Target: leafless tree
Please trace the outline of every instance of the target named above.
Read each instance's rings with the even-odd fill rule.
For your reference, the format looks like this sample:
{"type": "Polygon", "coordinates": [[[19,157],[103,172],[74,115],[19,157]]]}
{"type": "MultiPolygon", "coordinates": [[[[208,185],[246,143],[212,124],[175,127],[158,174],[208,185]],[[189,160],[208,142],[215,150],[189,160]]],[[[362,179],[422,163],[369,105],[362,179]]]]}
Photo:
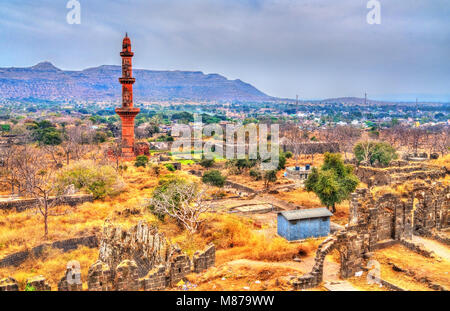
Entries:
{"type": "Polygon", "coordinates": [[[59,201],[58,191],[55,182],[55,178],[56,170],[47,159],[45,152],[39,148],[34,148],[30,146],[18,147],[13,166],[16,172],[17,179],[24,194],[29,197],[35,198],[37,202],[36,206],[38,211],[42,216],[44,221],[44,237],[48,238],[48,217],[54,215],[51,210],[59,201]]]}
{"type": "Polygon", "coordinates": [[[361,130],[351,126],[338,126],[334,129],[335,133],[334,136],[335,140],[339,145],[341,150],[343,150],[345,159],[347,159],[347,153],[352,153],[354,144],[355,144],[358,139],[360,139],[361,135],[361,130]]]}
{"type": "Polygon", "coordinates": [[[72,125],[64,127],[64,139],[62,145],[66,159],[66,164],[69,164],[71,158],[78,160],[84,155],[92,150],[92,148],[95,132],[90,124],[81,124],[79,125],[72,125]]]}
{"type": "Polygon", "coordinates": [[[206,189],[199,189],[198,185],[194,183],[184,183],[180,184],[170,184],[165,191],[160,192],[149,201],[158,213],[166,214],[175,219],[179,222],[192,234],[196,232],[203,221],[200,216],[211,209],[211,204],[205,200],[206,189]]]}
{"type": "Polygon", "coordinates": [[[113,161],[115,164],[116,171],[119,171],[122,152],[122,144],[120,139],[115,139],[117,140],[112,143],[111,143],[105,151],[105,155],[106,157],[109,161],[113,161]]]}
{"type": "Polygon", "coordinates": [[[17,155],[17,146],[8,146],[0,149],[0,180],[5,183],[9,185],[12,195],[14,195],[17,188],[17,194],[20,194],[21,189],[17,179],[17,171],[15,168],[15,159],[17,155]]]}
{"type": "Polygon", "coordinates": [[[307,131],[302,129],[296,124],[284,124],[282,131],[284,145],[285,143],[288,148],[288,150],[292,152],[295,158],[297,165],[301,155],[305,154],[307,150],[305,144],[309,142],[309,135],[307,131]]]}

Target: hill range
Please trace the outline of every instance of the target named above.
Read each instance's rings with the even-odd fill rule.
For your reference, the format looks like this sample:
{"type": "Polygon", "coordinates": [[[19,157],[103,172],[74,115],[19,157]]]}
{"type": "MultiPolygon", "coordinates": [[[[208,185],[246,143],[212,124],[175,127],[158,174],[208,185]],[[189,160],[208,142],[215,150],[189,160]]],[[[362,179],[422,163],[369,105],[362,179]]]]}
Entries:
{"type": "MultiPolygon", "coordinates": [[[[58,68],[49,62],[43,62],[34,66],[25,68],[0,68],[0,98],[9,99],[24,99],[31,98],[44,100],[65,101],[71,100],[88,101],[119,101],[121,94],[121,89],[118,79],[121,75],[121,67],[105,65],[80,71],[65,71],[58,68]]],[[[135,69],[133,73],[136,79],[134,90],[136,101],[163,101],[178,100],[201,101],[244,101],[253,102],[272,101],[277,99],[265,94],[251,85],[240,80],[230,80],[218,74],[206,74],[196,71],[158,71],[135,69]]]]}
{"type": "MultiPolygon", "coordinates": [[[[19,100],[72,101],[99,102],[118,102],[121,98],[121,89],[118,79],[122,74],[120,66],[104,65],[79,71],[66,71],[58,68],[49,62],[42,62],[34,66],[22,68],[0,68],[0,99],[19,100]]],[[[237,79],[232,81],[219,74],[205,74],[199,71],[161,71],[134,69],[133,73],[136,80],[134,87],[134,97],[136,102],[175,101],[220,102],[230,102],[234,101],[259,103],[264,102],[285,102],[296,103],[293,99],[280,98],[269,96],[250,84],[237,79]]],[[[365,102],[364,98],[350,97],[298,101],[300,104],[327,105],[339,103],[350,106],[359,105],[396,105],[400,103],[411,105],[416,102],[408,102],[369,100],[365,102]]],[[[436,105],[441,103],[419,102],[420,105],[436,105]]]]}

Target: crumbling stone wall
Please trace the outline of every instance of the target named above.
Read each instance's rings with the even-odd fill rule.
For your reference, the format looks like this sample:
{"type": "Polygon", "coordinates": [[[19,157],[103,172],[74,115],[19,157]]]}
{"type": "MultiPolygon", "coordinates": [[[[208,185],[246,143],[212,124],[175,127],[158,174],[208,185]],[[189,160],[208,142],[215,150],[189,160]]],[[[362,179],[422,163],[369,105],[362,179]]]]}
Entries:
{"type": "Polygon", "coordinates": [[[444,168],[423,164],[416,164],[410,165],[408,162],[396,161],[391,163],[389,167],[382,168],[367,166],[357,166],[354,171],[356,175],[360,180],[362,182],[366,184],[370,187],[387,185],[395,183],[396,184],[400,184],[410,180],[419,179],[424,180],[429,179],[434,180],[446,177],[446,169],[444,168]]]}
{"type": "Polygon", "coordinates": [[[395,193],[385,193],[381,195],[373,195],[369,189],[358,189],[352,195],[350,204],[349,221],[347,228],[336,233],[325,240],[319,247],[316,253],[315,263],[310,273],[291,279],[292,284],[295,289],[302,289],[316,287],[322,282],[324,261],[326,256],[336,248],[340,254],[341,267],[340,274],[342,278],[351,277],[365,266],[365,262],[375,250],[397,243],[401,243],[411,249],[426,256],[433,256],[419,245],[411,242],[413,231],[422,230],[430,233],[430,228],[440,229],[448,225],[447,216],[449,207],[450,187],[444,186],[439,182],[430,182],[428,183],[414,183],[408,192],[402,195],[395,193]]]}
{"type": "Polygon", "coordinates": [[[112,290],[127,291],[144,290],[148,291],[159,290],[175,285],[187,275],[192,272],[200,272],[207,269],[215,264],[215,245],[209,245],[204,251],[195,253],[192,260],[175,245],[170,245],[162,234],[154,227],[150,227],[142,221],[139,224],[127,230],[109,223],[105,225],[100,245],[99,261],[89,268],[88,279],[88,290],[112,290]]]}
{"type": "Polygon", "coordinates": [[[359,189],[352,194],[349,213],[349,228],[355,231],[359,234],[368,236],[369,246],[369,250],[373,250],[377,247],[377,243],[387,240],[399,240],[402,238],[411,239],[412,233],[412,216],[413,202],[412,198],[404,200],[399,196],[389,193],[383,195],[379,197],[375,197],[368,189],[359,189]]]}
{"type": "Polygon", "coordinates": [[[35,277],[33,277],[26,280],[27,287],[33,288],[36,291],[51,291],[51,287],[46,281],[45,277],[41,276],[37,276],[35,277]]]}
{"type": "Polygon", "coordinates": [[[134,261],[129,260],[125,260],[117,266],[115,276],[116,276],[114,284],[117,291],[136,291],[139,289],[138,274],[138,267],[134,261]]]}
{"type": "Polygon", "coordinates": [[[119,264],[125,260],[131,260],[135,262],[137,266],[137,272],[140,278],[147,275],[149,271],[159,264],[163,264],[167,261],[171,246],[167,242],[163,234],[160,234],[155,227],[150,227],[143,222],[139,222],[139,224],[128,230],[124,230],[119,226],[115,226],[109,223],[105,224],[102,238],[100,242],[99,260],[105,263],[110,267],[113,274],[119,264]]]}
{"type": "Polygon", "coordinates": [[[349,231],[343,230],[327,238],[318,248],[315,259],[315,263],[310,273],[297,277],[295,277],[290,281],[295,289],[304,289],[316,287],[323,281],[323,270],[325,257],[333,251],[337,249],[340,255],[341,265],[340,272],[341,278],[347,278],[352,276],[362,268],[365,264],[365,254],[368,253],[368,243],[367,236],[360,235],[355,231],[349,231]]]}
{"type": "Polygon", "coordinates": [[[83,286],[81,280],[81,276],[80,272],[75,265],[68,265],[67,269],[65,274],[58,283],[58,291],[81,291],[83,290],[83,286]]]}
{"type": "Polygon", "coordinates": [[[411,191],[414,207],[414,231],[419,233],[422,231],[429,231],[434,229],[441,230],[449,227],[449,216],[448,216],[450,204],[450,186],[445,186],[440,182],[432,182],[434,183],[424,184],[416,183],[411,191]]]}
{"type": "MultiPolygon", "coordinates": [[[[198,273],[215,265],[215,248],[213,244],[207,246],[205,250],[195,253],[192,259],[175,245],[170,245],[158,230],[142,222],[128,230],[124,230],[107,222],[104,229],[100,244],[99,260],[90,267],[88,272],[87,283],[88,291],[131,291],[144,290],[148,291],[161,290],[175,285],[187,275],[193,272],[198,273]]],[[[58,283],[58,291],[83,291],[81,277],[72,282],[68,282],[68,277],[79,276],[76,266],[69,264],[65,273],[58,283]]],[[[50,291],[50,287],[43,276],[27,279],[27,285],[38,291],[50,291]]],[[[0,291],[10,291],[19,289],[17,281],[11,278],[0,280],[0,291]]]]}
{"type": "Polygon", "coordinates": [[[151,270],[145,278],[140,279],[140,288],[145,291],[155,291],[162,290],[167,287],[168,283],[166,273],[166,269],[164,265],[160,265],[151,270]]]}
{"type": "Polygon", "coordinates": [[[56,248],[66,252],[77,249],[80,246],[85,246],[90,248],[94,248],[98,247],[98,238],[94,235],[92,236],[82,237],[53,242],[54,243],[47,243],[39,245],[29,250],[14,253],[7,256],[0,260],[0,268],[11,266],[18,266],[26,260],[31,256],[36,258],[40,257],[46,248],[56,248]]]}
{"type": "Polygon", "coordinates": [[[9,277],[0,280],[0,292],[3,291],[18,291],[19,289],[18,281],[11,277],[9,277]]]}
{"type": "Polygon", "coordinates": [[[170,286],[174,286],[183,279],[183,277],[191,272],[191,261],[188,255],[182,253],[180,249],[175,249],[173,254],[172,254],[168,263],[168,276],[169,280],[168,285],[170,286]]]}
{"type": "Polygon", "coordinates": [[[195,273],[199,273],[215,265],[215,256],[216,250],[214,244],[210,244],[203,252],[197,252],[194,254],[193,261],[193,265],[194,271],[195,273]]]}
{"type": "Polygon", "coordinates": [[[113,278],[111,270],[108,264],[104,263],[100,261],[95,262],[89,269],[88,274],[88,291],[109,291],[113,290],[113,278]]]}
{"type": "MultiPolygon", "coordinates": [[[[34,198],[28,199],[14,199],[0,202],[0,210],[14,210],[18,212],[24,211],[28,209],[35,208],[38,202],[38,200],[34,198]]],[[[93,196],[90,194],[77,194],[73,195],[66,195],[59,198],[61,205],[68,205],[73,207],[87,202],[93,202],[93,196]]],[[[55,198],[50,198],[48,202],[53,202],[55,198]]]]}

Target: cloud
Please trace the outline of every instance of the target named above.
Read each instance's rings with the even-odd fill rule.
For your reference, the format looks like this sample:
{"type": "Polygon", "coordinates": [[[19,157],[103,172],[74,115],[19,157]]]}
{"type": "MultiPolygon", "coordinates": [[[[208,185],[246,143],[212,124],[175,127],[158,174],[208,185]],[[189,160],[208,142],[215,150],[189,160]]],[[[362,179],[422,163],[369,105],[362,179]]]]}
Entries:
{"type": "Polygon", "coordinates": [[[450,82],[450,63],[447,58],[450,53],[450,3],[445,0],[404,0],[392,1],[380,0],[382,7],[382,25],[370,25],[366,24],[367,0],[189,0],[135,0],[95,1],[79,0],[82,7],[82,25],[69,25],[65,22],[66,2],[45,0],[35,1],[17,0],[2,6],[0,14],[0,31],[7,34],[6,50],[0,58],[0,66],[26,66],[45,59],[54,62],[57,66],[68,69],[79,69],[105,64],[119,63],[118,53],[121,38],[126,30],[130,33],[136,54],[135,63],[137,67],[146,69],[199,70],[209,73],[220,73],[232,79],[241,79],[254,85],[270,95],[293,98],[298,92],[302,98],[318,98],[344,96],[360,96],[365,92],[374,97],[392,96],[410,94],[429,94],[449,100],[447,93],[450,82]]]}

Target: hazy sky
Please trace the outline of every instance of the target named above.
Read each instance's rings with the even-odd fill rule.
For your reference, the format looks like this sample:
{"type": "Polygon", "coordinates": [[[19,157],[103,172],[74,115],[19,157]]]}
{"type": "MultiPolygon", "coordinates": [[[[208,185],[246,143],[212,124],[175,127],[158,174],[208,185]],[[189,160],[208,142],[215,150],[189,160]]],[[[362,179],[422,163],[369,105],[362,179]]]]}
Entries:
{"type": "Polygon", "coordinates": [[[381,25],[369,25],[366,20],[368,0],[81,0],[81,25],[69,25],[66,21],[68,0],[3,0],[0,4],[0,33],[2,51],[0,55],[0,67],[28,67],[46,59],[60,68],[77,70],[104,64],[120,64],[121,39],[127,30],[130,35],[135,53],[134,68],[158,70],[189,70],[221,74],[230,79],[239,79],[252,84],[269,95],[292,98],[298,93],[301,98],[311,99],[350,96],[362,97],[366,90],[370,98],[401,100],[433,100],[450,101],[450,0],[381,0],[381,25]]]}

